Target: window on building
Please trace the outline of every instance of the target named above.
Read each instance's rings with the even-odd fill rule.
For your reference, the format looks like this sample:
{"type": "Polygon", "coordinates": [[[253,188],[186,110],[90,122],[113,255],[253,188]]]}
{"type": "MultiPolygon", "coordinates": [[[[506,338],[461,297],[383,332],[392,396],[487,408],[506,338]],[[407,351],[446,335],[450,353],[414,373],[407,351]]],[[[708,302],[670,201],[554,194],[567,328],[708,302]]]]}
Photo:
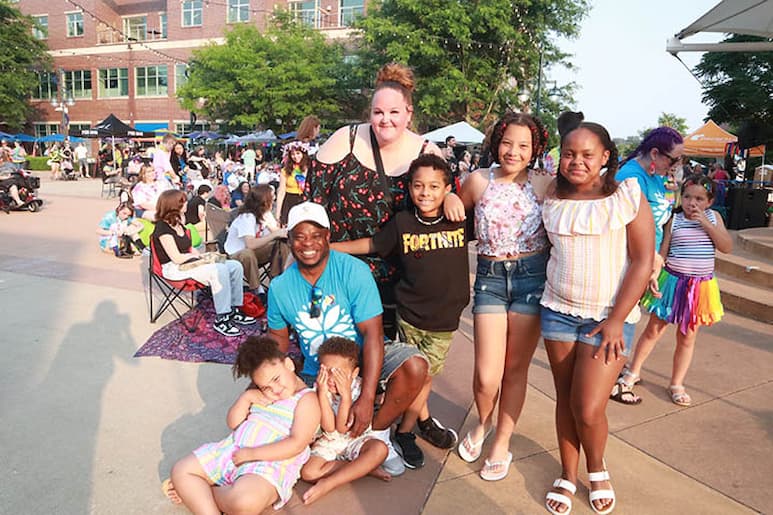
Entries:
{"type": "Polygon", "coordinates": [[[73,98],[92,98],[92,79],[91,70],[73,70],[73,71],[64,71],[65,86],[66,90],[71,94],[73,98]]]}
{"type": "Polygon", "coordinates": [[[166,64],[157,66],[138,67],[135,69],[136,89],[136,97],[147,96],[168,96],[167,68],[166,64]]]}
{"type": "Polygon", "coordinates": [[[202,24],[202,0],[191,0],[182,2],[182,27],[201,26],[202,24]]]}
{"type": "Polygon", "coordinates": [[[174,124],[175,128],[175,133],[181,136],[186,136],[192,132],[201,131],[210,131],[212,128],[212,124],[209,122],[203,121],[205,122],[198,122],[193,126],[189,123],[181,122],[177,122],[174,124]]]}
{"type": "Polygon", "coordinates": [[[59,129],[59,124],[53,123],[35,122],[33,125],[34,129],[34,133],[35,137],[39,138],[58,133],[59,129]]]}
{"type": "Polygon", "coordinates": [[[186,83],[188,79],[186,72],[188,67],[186,64],[175,64],[175,91],[178,91],[180,87],[186,83]]]}
{"type": "Polygon", "coordinates": [[[37,39],[43,40],[48,38],[48,15],[38,15],[32,17],[35,25],[33,27],[33,36],[37,39]]]}
{"type": "Polygon", "coordinates": [[[288,4],[288,9],[295,19],[308,26],[314,28],[318,28],[317,21],[317,12],[314,0],[308,0],[306,1],[290,1],[288,4]]]}
{"type": "Polygon", "coordinates": [[[91,124],[89,123],[83,122],[85,123],[70,123],[69,126],[70,131],[74,131],[73,132],[77,131],[79,132],[83,130],[87,130],[91,128],[91,124]]]}
{"type": "Polygon", "coordinates": [[[123,17],[123,32],[125,41],[130,40],[143,41],[147,39],[147,17],[144,16],[123,17]]]}
{"type": "Polygon", "coordinates": [[[109,69],[99,69],[99,79],[98,98],[124,97],[128,96],[128,68],[109,68],[109,69]]]}
{"type": "Polygon", "coordinates": [[[159,36],[163,39],[167,39],[168,35],[168,28],[167,13],[166,12],[162,13],[159,13],[159,23],[160,31],[159,29],[160,35],[155,30],[153,39],[157,39],[155,36],[159,36]]]}
{"type": "Polygon", "coordinates": [[[227,23],[249,22],[249,0],[228,0],[227,15],[227,23]]]}
{"type": "Polygon", "coordinates": [[[45,100],[55,98],[57,97],[57,83],[56,74],[53,72],[47,72],[38,72],[38,85],[36,89],[33,93],[33,98],[45,100]]]}
{"type": "Polygon", "coordinates": [[[364,0],[340,0],[339,11],[339,26],[351,26],[357,18],[364,16],[364,0]]]}
{"type": "Polygon", "coordinates": [[[66,14],[67,25],[66,29],[66,33],[67,37],[75,37],[84,35],[83,12],[77,12],[75,13],[70,13],[66,14]]]}

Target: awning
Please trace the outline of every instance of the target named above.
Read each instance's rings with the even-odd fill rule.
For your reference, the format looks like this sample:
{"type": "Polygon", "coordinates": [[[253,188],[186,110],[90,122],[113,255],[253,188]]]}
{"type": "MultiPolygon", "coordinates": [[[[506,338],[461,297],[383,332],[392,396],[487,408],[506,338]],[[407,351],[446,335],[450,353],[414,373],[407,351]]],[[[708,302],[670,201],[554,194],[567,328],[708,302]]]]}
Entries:
{"type": "Polygon", "coordinates": [[[667,42],[667,51],[674,55],[681,51],[773,51],[773,42],[769,41],[741,43],[683,43],[682,40],[698,33],[708,32],[712,33],[739,34],[773,38],[773,0],[722,0],[713,8],[687,27],[683,29],[667,42]]]}
{"type": "Polygon", "coordinates": [[[168,129],[168,122],[135,122],[134,127],[136,130],[146,132],[153,132],[161,129],[166,130],[168,129]]]}

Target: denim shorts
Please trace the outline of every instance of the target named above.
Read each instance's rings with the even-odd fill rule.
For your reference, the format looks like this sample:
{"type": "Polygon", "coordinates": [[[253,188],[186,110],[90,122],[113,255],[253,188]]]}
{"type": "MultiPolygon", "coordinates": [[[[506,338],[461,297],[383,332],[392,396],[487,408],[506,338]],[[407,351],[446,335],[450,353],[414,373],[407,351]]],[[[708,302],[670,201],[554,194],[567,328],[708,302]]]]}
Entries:
{"type": "MultiPolygon", "coordinates": [[[[384,355],[381,372],[379,379],[379,386],[382,390],[386,390],[386,385],[394,373],[409,359],[415,356],[427,361],[427,359],[416,346],[400,342],[396,342],[386,341],[384,347],[384,355]]],[[[304,382],[310,387],[314,387],[316,377],[309,374],[300,373],[299,375],[304,382]]]]}
{"type": "Polygon", "coordinates": [[[549,255],[548,251],[514,260],[497,261],[486,259],[478,256],[474,289],[474,297],[473,314],[501,313],[512,312],[529,315],[538,315],[540,311],[540,301],[546,280],[546,267],[549,255]]]}
{"type": "MultiPolygon", "coordinates": [[[[541,330],[543,339],[564,342],[581,342],[598,348],[602,341],[602,335],[598,333],[592,337],[587,336],[600,322],[593,319],[578,317],[558,312],[542,306],[541,311],[541,330]]],[[[629,356],[632,348],[636,324],[624,323],[623,336],[625,347],[622,355],[629,356]]]]}

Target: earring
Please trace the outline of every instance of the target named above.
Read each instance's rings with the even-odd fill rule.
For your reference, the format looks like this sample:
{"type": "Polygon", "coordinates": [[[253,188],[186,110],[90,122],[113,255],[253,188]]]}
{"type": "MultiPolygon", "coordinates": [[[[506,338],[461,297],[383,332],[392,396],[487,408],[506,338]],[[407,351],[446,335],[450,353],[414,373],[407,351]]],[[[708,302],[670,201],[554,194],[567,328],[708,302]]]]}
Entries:
{"type": "Polygon", "coordinates": [[[649,167],[649,171],[651,174],[655,172],[655,165],[654,161],[651,161],[649,167]]]}

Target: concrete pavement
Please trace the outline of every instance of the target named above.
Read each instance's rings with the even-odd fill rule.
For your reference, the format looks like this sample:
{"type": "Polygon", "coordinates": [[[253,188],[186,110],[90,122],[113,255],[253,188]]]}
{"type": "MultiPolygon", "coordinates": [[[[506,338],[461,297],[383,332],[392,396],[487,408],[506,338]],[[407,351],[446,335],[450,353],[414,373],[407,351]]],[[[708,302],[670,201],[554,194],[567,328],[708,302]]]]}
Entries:
{"type": "MultiPolygon", "coordinates": [[[[163,498],[158,485],[173,463],[203,442],[221,438],[226,432],[225,413],[243,385],[233,383],[228,366],[177,362],[131,356],[161,324],[149,325],[143,260],[118,260],[97,250],[95,228],[100,216],[115,205],[115,201],[99,199],[100,181],[51,182],[44,177],[41,195],[48,202],[41,213],[0,213],[0,312],[2,316],[0,375],[0,514],[75,514],[186,513],[163,498]]],[[[701,331],[687,386],[696,403],[690,408],[677,408],[665,396],[674,342],[671,328],[645,366],[642,406],[632,407],[609,403],[610,438],[606,457],[618,499],[617,513],[700,514],[770,513],[766,482],[773,474],[773,411],[770,400],[773,393],[773,326],[729,314],[719,325],[701,331]]],[[[487,484],[477,476],[477,466],[463,462],[455,454],[427,448],[427,466],[384,484],[368,477],[337,491],[308,508],[301,505],[296,494],[284,513],[390,514],[395,513],[543,513],[544,494],[560,471],[553,424],[554,394],[545,350],[540,344],[531,367],[527,403],[510,446],[516,459],[507,479],[487,484]]],[[[464,435],[475,413],[472,398],[472,316],[467,309],[444,373],[438,378],[431,402],[432,414],[464,435]]],[[[573,513],[590,514],[586,487],[579,486],[573,513]]]]}

